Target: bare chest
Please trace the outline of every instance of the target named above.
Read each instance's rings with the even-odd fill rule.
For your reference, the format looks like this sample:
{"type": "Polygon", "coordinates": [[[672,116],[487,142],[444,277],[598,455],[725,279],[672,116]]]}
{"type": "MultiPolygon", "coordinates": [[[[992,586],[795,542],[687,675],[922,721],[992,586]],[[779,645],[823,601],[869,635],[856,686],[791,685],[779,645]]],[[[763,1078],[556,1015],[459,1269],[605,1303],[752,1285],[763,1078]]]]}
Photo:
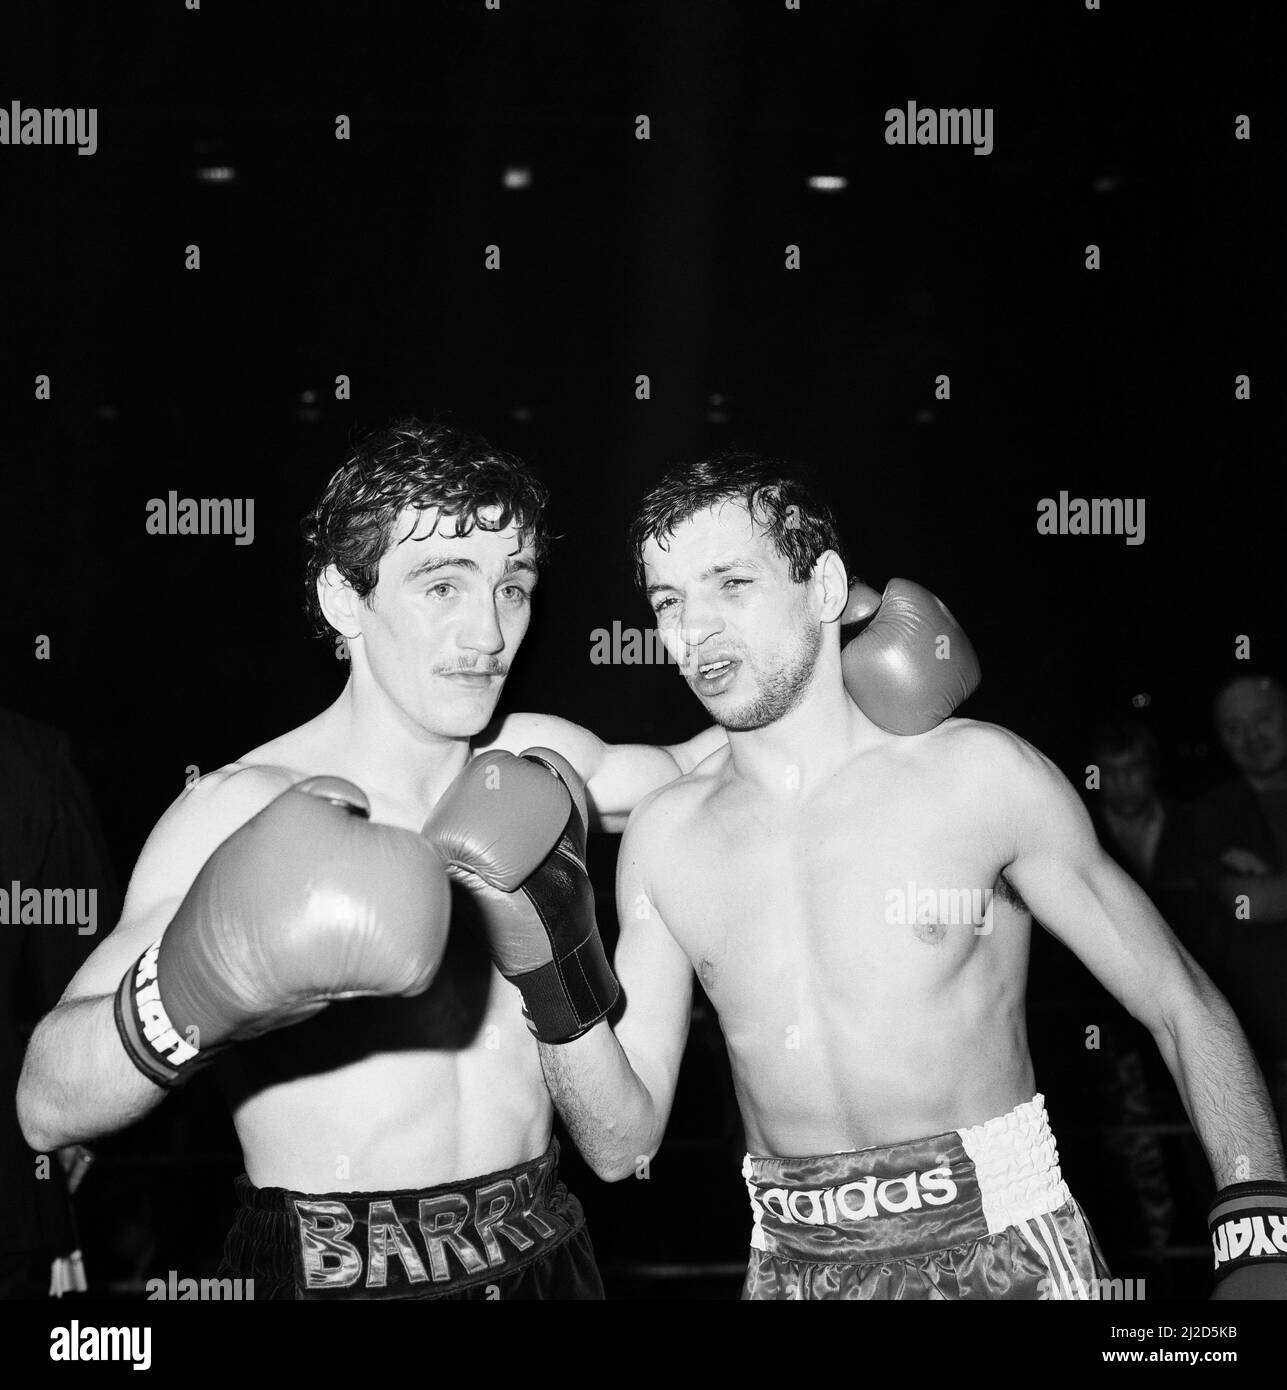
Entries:
{"type": "Polygon", "coordinates": [[[933,804],[894,806],[849,800],[812,807],[741,808],[696,819],[676,841],[653,886],[660,915],[691,959],[711,999],[732,1009],[755,1008],[806,987],[841,998],[856,994],[890,994],[890,985],[926,990],[956,974],[996,927],[1000,862],[985,830],[933,804]]]}

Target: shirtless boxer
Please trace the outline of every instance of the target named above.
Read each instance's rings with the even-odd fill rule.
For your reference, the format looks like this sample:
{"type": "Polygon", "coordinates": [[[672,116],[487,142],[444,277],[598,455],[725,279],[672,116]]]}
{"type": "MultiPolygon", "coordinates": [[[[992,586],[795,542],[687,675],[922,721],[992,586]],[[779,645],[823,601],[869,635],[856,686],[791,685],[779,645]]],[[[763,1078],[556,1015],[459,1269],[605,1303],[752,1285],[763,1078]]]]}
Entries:
{"type": "MultiPolygon", "coordinates": [[[[544,540],[542,489],[522,466],[459,431],[407,421],[366,441],[331,481],[308,523],[310,602],[324,632],[345,638],[352,666],[342,695],[316,718],[201,779],[164,814],[140,855],[119,926],[100,945],[34,1035],[19,1087],[19,1113],[28,1142],[44,1150],[119,1129],[142,1116],[211,1056],[230,1099],[246,1166],[221,1275],[253,1279],[256,1297],[599,1297],[602,1291],[579,1205],[557,1180],[551,1110],[532,1033],[557,1042],[575,1036],[610,1008],[616,990],[598,944],[579,937],[571,907],[593,901],[583,868],[585,825],[616,828],[643,795],[692,767],[725,737],[713,729],[678,747],[607,746],[586,730],[556,718],[521,713],[491,723],[505,677],[526,630],[544,540]],[[507,957],[518,989],[496,977],[484,937],[504,960],[514,920],[548,934],[507,957]]],[[[893,605],[864,651],[868,707],[891,726],[928,727],[961,698],[935,709],[909,685],[918,613],[893,605]]]]}
{"type": "Polygon", "coordinates": [[[552,1093],[586,1159],[608,1181],[626,1177],[661,1144],[687,1031],[694,968],[721,1020],[750,1151],[744,1166],[754,1220],[744,1298],[1095,1298],[1106,1272],[1091,1232],[1064,1182],[1026,1045],[1024,999],[1030,922],[1035,914],[1153,1034],[1182,1094],[1219,1186],[1211,1228],[1221,1297],[1282,1296],[1287,1282],[1287,1185],[1262,1082],[1235,1017],[1138,888],[1100,850],[1079,800],[1050,761],[1000,727],[953,718],[919,737],[891,738],[846,697],[838,621],[847,603],[846,573],[830,516],[766,462],[735,456],[674,471],[645,499],[633,531],[639,576],[682,675],[728,736],[728,746],[642,801],[628,824],[619,859],[617,968],[626,1002],[623,1016],[541,1056],[552,1093]]]}

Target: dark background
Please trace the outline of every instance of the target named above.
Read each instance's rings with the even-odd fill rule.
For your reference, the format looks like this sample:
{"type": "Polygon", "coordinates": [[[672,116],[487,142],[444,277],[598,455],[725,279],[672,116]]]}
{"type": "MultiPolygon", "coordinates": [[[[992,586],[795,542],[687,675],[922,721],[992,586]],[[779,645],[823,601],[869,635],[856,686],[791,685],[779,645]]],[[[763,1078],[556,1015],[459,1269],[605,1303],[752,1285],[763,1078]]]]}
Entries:
{"type": "MultiPolygon", "coordinates": [[[[854,570],[872,582],[911,576],[940,593],[976,641],[986,676],[966,713],[1015,728],[1080,780],[1087,726],[1106,713],[1136,708],[1161,734],[1170,789],[1192,794],[1228,773],[1210,738],[1209,699],[1245,633],[1256,667],[1280,670],[1281,398],[1278,380],[1280,226],[1267,206],[1283,175],[1269,79],[1281,45],[1267,5],[1167,7],[879,2],[529,3],[274,7],[62,4],[7,15],[0,102],[99,108],[99,151],[0,146],[0,458],[5,584],[0,702],[67,730],[96,799],[121,877],[191,765],[209,771],[316,712],[336,694],[348,669],[306,632],[298,522],[357,434],[409,411],[468,425],[529,460],[552,489],[558,544],[502,707],[554,712],[614,740],[675,741],[706,722],[672,669],[590,664],[593,629],[647,625],[622,544],[631,505],[668,462],[729,445],[780,453],[816,474],[842,519],[854,570]],[[907,104],[995,108],[995,151],[886,146],[884,111],[907,104]],[[187,497],[254,497],[255,542],[145,534],[145,504],[172,489],[187,497]],[[1036,535],[1036,503],[1059,493],[1146,499],[1147,540],[1036,535]],[[846,192],[809,192],[807,175],[846,175],[846,192]],[[509,166],[531,168],[530,189],[502,187],[509,166]],[[52,376],[52,401],[33,400],[36,373],[52,376]],[[228,183],[197,178],[211,164],[236,170],[228,183]],[[950,373],[952,400],[934,400],[935,374],[950,373]],[[502,270],[484,270],[485,244],[500,244],[502,270]],[[1236,374],[1251,375],[1252,400],[1234,401],[1236,374]],[[352,401],[332,399],[338,373],[352,378],[352,401]],[[801,246],[802,270],[782,268],[787,243],[801,246]],[[1236,115],[1251,116],[1253,140],[1233,139],[1236,115]],[[352,139],[334,140],[336,114],[352,117],[352,139]],[[635,400],[636,374],[651,376],[652,400],[635,400]],[[201,245],[201,271],[182,265],[189,242],[201,245]],[[633,138],[637,114],[650,115],[652,140],[633,138]],[[51,638],[51,660],[34,660],[37,634],[51,638]],[[1104,269],[1083,267],[1093,241],[1104,269]]],[[[671,1138],[690,1175],[677,1185],[579,1181],[605,1264],[739,1261],[747,1222],[719,1040],[698,1026],[671,1138]]],[[[231,1132],[201,1085],[107,1150],[92,1183],[121,1210],[149,1190],[169,1225],[152,1263],[188,1269],[218,1241],[230,1204],[231,1132]]],[[[599,838],[595,878],[609,890],[615,842],[599,838]]],[[[1060,1139],[1075,1192],[1077,1139],[1060,1139]]],[[[1085,1141],[1084,1183],[1094,1183],[1096,1149],[1085,1141]]]]}

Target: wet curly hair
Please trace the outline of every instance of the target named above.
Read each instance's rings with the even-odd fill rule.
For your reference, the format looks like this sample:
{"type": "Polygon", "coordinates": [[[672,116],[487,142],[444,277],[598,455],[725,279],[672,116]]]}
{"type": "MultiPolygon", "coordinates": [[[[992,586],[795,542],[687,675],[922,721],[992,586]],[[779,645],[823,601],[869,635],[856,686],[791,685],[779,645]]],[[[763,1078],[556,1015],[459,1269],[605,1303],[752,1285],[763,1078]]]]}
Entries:
{"type": "Polygon", "coordinates": [[[332,635],[317,596],[317,580],[331,564],[364,601],[375,589],[381,557],[408,536],[393,536],[398,517],[407,508],[436,509],[453,518],[458,534],[516,526],[521,544],[532,544],[538,563],[546,556],[551,538],[543,518],[549,495],[521,460],[493,447],[475,433],[438,422],[428,424],[410,416],[362,438],[351,457],[332,476],[317,503],[300,524],[310,551],[306,572],[306,607],[315,633],[328,638],[332,635]],[[496,516],[485,520],[479,513],[498,507],[496,516]]]}
{"type": "Polygon", "coordinates": [[[673,467],[639,503],[630,526],[629,541],[635,581],[642,591],[645,587],[643,549],[650,540],[663,545],[680,525],[701,511],[729,501],[739,503],[770,538],[777,553],[787,561],[793,582],[807,581],[819,556],[831,549],[849,566],[834,514],[788,466],[778,459],[742,451],[726,451],[699,461],[673,467]]]}

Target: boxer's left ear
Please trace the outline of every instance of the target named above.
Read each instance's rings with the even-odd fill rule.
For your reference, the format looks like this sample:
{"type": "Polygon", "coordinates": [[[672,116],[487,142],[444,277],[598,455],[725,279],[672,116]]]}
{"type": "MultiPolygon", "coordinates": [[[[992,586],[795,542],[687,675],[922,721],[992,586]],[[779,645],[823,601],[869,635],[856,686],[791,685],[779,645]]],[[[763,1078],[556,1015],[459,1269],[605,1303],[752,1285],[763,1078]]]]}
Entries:
{"type": "Polygon", "coordinates": [[[835,551],[827,550],[814,563],[812,581],[819,604],[819,619],[828,623],[838,621],[845,611],[849,594],[848,578],[842,561],[835,551]]]}

